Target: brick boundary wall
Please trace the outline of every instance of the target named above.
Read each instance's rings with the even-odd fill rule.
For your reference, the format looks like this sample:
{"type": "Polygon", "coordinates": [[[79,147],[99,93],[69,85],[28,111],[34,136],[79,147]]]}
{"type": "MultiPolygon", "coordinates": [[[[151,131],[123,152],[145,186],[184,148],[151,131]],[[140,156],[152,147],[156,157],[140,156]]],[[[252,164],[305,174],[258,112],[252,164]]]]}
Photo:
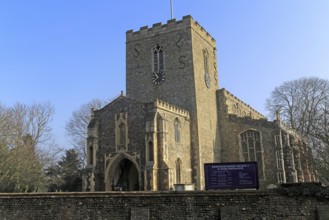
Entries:
{"type": "Polygon", "coordinates": [[[86,220],[90,219],[111,219],[115,220],[124,219],[184,219],[188,220],[215,219],[235,220],[242,219],[259,219],[263,220],[282,219],[300,220],[313,219],[323,219],[318,217],[318,212],[319,206],[323,210],[329,210],[329,198],[319,200],[313,196],[287,196],[274,192],[245,190],[247,191],[204,191],[182,192],[109,192],[87,193],[57,193],[5,194],[0,194],[0,220],[7,220],[54,219],[58,220],[77,219],[82,219],[86,220]]]}

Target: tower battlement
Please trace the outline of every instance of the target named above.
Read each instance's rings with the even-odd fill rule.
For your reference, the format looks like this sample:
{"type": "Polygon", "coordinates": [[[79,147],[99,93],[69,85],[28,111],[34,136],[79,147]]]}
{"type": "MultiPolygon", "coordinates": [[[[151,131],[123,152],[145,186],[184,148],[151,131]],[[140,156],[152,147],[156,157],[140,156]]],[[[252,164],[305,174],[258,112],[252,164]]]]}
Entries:
{"type": "Polygon", "coordinates": [[[141,27],[138,31],[130,30],[127,31],[126,34],[127,39],[131,39],[132,40],[135,38],[144,37],[147,35],[154,35],[172,30],[179,29],[188,28],[192,28],[204,37],[207,38],[213,42],[216,42],[214,38],[206,31],[204,27],[203,27],[189,15],[185,16],[184,16],[182,20],[176,21],[176,19],[174,19],[168,20],[166,24],[162,24],[161,22],[153,24],[152,27],[145,26],[141,27]]]}
{"type": "Polygon", "coordinates": [[[154,106],[158,108],[172,112],[176,112],[175,113],[180,115],[186,118],[188,118],[190,117],[189,112],[185,110],[174,105],[159,99],[156,99],[154,103],[154,106]]]}

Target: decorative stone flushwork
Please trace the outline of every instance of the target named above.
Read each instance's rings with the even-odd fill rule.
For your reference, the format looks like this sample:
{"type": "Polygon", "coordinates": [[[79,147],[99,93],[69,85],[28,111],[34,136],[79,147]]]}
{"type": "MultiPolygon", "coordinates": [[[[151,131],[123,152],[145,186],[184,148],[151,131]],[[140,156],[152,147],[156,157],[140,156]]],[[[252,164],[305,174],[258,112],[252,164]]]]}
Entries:
{"type": "Polygon", "coordinates": [[[87,141],[89,146],[93,146],[97,150],[95,162],[89,161],[88,169],[87,185],[86,190],[91,191],[100,191],[123,190],[127,191],[138,190],[169,190],[174,188],[174,184],[179,183],[192,184],[192,176],[190,140],[190,123],[189,112],[181,108],[158,99],[154,102],[145,104],[123,96],[120,96],[102,109],[94,111],[94,114],[88,128],[89,137],[87,141]],[[177,161],[181,161],[179,169],[177,167],[177,161]]]}
{"type": "MultiPolygon", "coordinates": [[[[269,121],[259,113],[224,89],[217,90],[217,102],[220,121],[219,125],[221,145],[221,156],[218,160],[223,162],[246,161],[241,154],[244,150],[240,139],[241,133],[248,131],[256,131],[260,133],[260,141],[263,155],[261,159],[257,159],[260,171],[264,171],[265,175],[260,180],[261,187],[265,188],[273,184],[284,183],[288,182],[292,183],[297,182],[308,182],[317,181],[311,161],[311,156],[305,153],[309,148],[301,136],[295,131],[289,128],[281,122],[279,115],[277,116],[277,120],[273,122],[269,121]],[[232,111],[230,107],[233,103],[238,104],[243,109],[250,112],[253,117],[241,115],[232,111]]],[[[255,151],[251,148],[253,153],[255,151]]]]}
{"type": "Polygon", "coordinates": [[[317,181],[312,164],[311,153],[305,141],[293,130],[284,125],[278,115],[276,121],[269,121],[261,114],[225,89],[218,89],[219,84],[218,80],[216,40],[190,16],[184,16],[181,21],[170,20],[165,24],[157,23],[150,27],[144,26],[138,31],[129,30],[126,34],[126,96],[121,95],[103,108],[95,111],[89,124],[87,141],[88,163],[86,174],[86,191],[134,190],[155,191],[166,191],[174,189],[175,184],[194,184],[196,189],[203,190],[205,185],[204,163],[257,161],[261,188],[271,187],[276,184],[290,182],[304,182],[317,181]]]}

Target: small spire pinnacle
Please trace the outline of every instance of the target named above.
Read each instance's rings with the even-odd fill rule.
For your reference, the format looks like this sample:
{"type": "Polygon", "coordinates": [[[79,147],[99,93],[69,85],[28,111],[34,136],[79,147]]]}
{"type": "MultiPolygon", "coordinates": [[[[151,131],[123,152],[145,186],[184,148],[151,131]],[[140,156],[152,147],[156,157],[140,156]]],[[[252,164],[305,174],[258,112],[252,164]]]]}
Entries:
{"type": "Polygon", "coordinates": [[[94,117],[95,108],[93,106],[90,110],[91,115],[90,116],[91,118],[95,118],[94,117]]]}
{"type": "Polygon", "coordinates": [[[276,111],[276,119],[277,121],[281,121],[280,113],[278,109],[276,111]]]}

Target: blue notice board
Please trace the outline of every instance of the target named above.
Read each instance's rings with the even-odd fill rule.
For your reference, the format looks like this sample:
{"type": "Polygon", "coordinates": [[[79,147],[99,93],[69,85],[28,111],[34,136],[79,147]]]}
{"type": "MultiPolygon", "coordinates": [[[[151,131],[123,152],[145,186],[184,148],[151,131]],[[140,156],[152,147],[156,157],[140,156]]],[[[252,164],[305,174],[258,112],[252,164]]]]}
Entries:
{"type": "Polygon", "coordinates": [[[227,189],[259,189],[259,182],[258,173],[257,162],[238,162],[236,163],[208,163],[204,164],[205,178],[205,184],[206,190],[227,189]]]}

